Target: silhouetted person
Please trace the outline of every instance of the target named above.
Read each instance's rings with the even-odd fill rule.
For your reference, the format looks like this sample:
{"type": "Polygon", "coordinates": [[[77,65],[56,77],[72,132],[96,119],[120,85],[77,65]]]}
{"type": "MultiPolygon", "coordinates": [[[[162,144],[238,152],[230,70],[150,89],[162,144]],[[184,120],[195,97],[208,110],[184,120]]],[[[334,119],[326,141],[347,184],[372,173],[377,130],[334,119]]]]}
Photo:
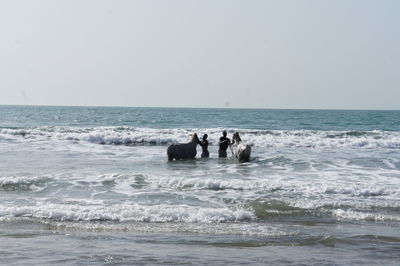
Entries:
{"type": "Polygon", "coordinates": [[[220,139],[219,144],[219,151],[218,151],[220,159],[221,158],[225,158],[227,157],[227,153],[226,151],[228,147],[228,146],[232,144],[229,138],[225,137],[227,136],[227,132],[225,131],[223,131],[223,135],[220,139]]]}
{"type": "Polygon", "coordinates": [[[208,135],[206,134],[204,134],[201,141],[200,142],[200,146],[202,147],[202,151],[201,158],[209,158],[209,154],[208,147],[209,144],[207,139],[208,135]]]}

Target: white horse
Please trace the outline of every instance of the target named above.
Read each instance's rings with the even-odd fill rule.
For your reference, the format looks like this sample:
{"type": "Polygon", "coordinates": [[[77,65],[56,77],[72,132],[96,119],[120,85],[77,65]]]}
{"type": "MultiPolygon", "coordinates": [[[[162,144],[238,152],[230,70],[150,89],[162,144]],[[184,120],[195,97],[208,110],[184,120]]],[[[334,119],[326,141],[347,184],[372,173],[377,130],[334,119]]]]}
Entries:
{"type": "Polygon", "coordinates": [[[189,143],[181,144],[173,144],[168,147],[167,150],[168,161],[172,161],[173,159],[177,160],[188,159],[194,159],[197,153],[196,147],[200,142],[200,141],[196,133],[194,133],[190,142],[189,143]]]}
{"type": "Polygon", "coordinates": [[[235,132],[233,136],[233,140],[235,141],[234,145],[236,146],[236,150],[234,154],[240,163],[250,161],[251,150],[251,146],[250,145],[246,145],[242,143],[241,144],[241,139],[238,132],[235,132]]]}

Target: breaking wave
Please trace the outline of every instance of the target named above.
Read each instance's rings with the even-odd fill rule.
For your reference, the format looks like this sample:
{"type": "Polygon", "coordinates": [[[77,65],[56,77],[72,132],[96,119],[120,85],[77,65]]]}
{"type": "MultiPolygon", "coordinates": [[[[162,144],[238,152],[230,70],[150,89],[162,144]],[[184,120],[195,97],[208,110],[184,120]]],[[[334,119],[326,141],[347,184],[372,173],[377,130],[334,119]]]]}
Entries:
{"type": "MultiPolygon", "coordinates": [[[[108,145],[166,145],[179,142],[186,142],[190,139],[190,135],[195,132],[199,134],[207,133],[211,144],[216,144],[223,128],[198,129],[200,128],[184,129],[160,129],[128,127],[100,127],[90,128],[68,127],[39,127],[35,128],[24,128],[20,129],[10,128],[0,128],[0,138],[8,139],[32,141],[37,140],[64,140],[78,142],[83,142],[108,145]]],[[[289,131],[279,130],[257,130],[235,129],[226,130],[231,134],[237,131],[242,134],[242,139],[247,143],[254,146],[269,147],[334,148],[367,148],[371,149],[375,148],[400,149],[400,132],[376,131],[328,131],[294,130],[289,131]]]]}
{"type": "Polygon", "coordinates": [[[400,215],[397,215],[381,213],[365,212],[353,210],[347,210],[340,209],[332,211],[332,214],[338,218],[339,220],[350,221],[362,221],[381,222],[396,222],[400,221],[400,215]]]}
{"type": "Polygon", "coordinates": [[[48,177],[32,176],[34,177],[18,176],[6,176],[4,177],[0,177],[0,192],[1,190],[8,191],[22,191],[37,190],[43,187],[49,182],[53,179],[48,177]]]}
{"type": "Polygon", "coordinates": [[[217,208],[197,207],[184,205],[174,206],[164,204],[158,205],[142,205],[135,203],[127,203],[115,204],[106,206],[101,204],[81,205],[73,204],[75,205],[65,204],[47,203],[45,204],[39,204],[32,206],[0,206],[0,217],[24,217],[53,220],[58,221],[108,221],[131,222],[144,222],[167,223],[173,222],[194,223],[220,223],[246,221],[255,220],[256,218],[253,212],[243,209],[238,209],[234,210],[226,208],[217,208]]]}

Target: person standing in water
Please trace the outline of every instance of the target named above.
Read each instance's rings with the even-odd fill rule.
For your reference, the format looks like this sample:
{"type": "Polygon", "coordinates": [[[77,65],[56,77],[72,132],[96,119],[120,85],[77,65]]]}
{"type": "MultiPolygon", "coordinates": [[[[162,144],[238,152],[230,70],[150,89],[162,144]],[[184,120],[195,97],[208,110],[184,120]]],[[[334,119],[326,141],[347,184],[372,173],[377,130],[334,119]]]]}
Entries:
{"type": "Polygon", "coordinates": [[[225,131],[223,131],[223,135],[220,139],[219,144],[219,149],[218,154],[219,152],[219,158],[225,158],[227,157],[227,153],[226,151],[229,145],[230,146],[232,144],[229,138],[225,137],[227,136],[227,132],[225,131]]]}
{"type": "Polygon", "coordinates": [[[209,158],[209,154],[208,147],[209,144],[207,139],[208,135],[206,134],[204,134],[201,141],[200,142],[200,146],[202,147],[202,151],[201,158],[209,158]]]}

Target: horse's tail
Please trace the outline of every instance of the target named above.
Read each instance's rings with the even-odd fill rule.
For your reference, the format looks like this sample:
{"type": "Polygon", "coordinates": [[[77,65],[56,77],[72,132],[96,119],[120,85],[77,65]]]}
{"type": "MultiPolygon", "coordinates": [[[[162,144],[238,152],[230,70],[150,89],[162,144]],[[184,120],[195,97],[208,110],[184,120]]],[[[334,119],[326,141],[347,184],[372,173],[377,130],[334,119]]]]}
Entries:
{"type": "Polygon", "coordinates": [[[246,160],[247,162],[250,161],[251,151],[251,147],[250,145],[246,145],[245,154],[246,160]]]}
{"type": "Polygon", "coordinates": [[[167,152],[168,161],[172,161],[173,159],[172,151],[171,150],[171,146],[173,145],[170,145],[167,149],[166,154],[167,152]]]}

